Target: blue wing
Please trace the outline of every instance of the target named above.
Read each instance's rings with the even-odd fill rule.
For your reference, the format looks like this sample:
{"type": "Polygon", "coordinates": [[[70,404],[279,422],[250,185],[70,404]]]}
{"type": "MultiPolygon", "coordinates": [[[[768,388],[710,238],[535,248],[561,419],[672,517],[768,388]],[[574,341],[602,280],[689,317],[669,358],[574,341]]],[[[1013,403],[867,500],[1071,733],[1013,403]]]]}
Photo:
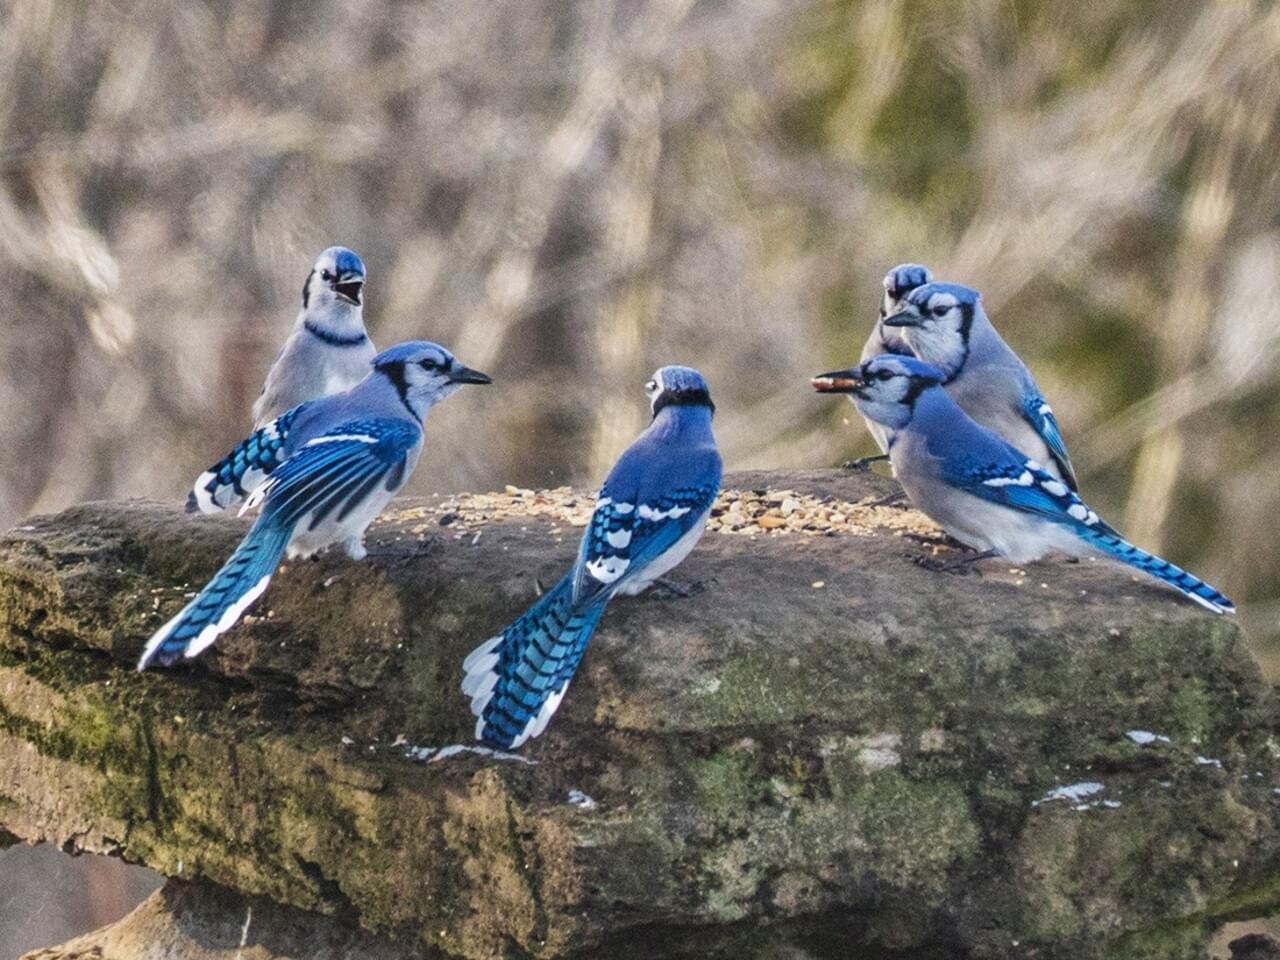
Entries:
{"type": "Polygon", "coordinates": [[[943,478],[948,484],[984,500],[1024,512],[1038,515],[1052,522],[1074,528],[1079,532],[1085,529],[1118,536],[1113,529],[1099,518],[1066,483],[1055,478],[1032,460],[1024,459],[1011,447],[1005,446],[1009,455],[994,461],[960,463],[954,460],[943,461],[943,478]]]}
{"type": "Polygon", "coordinates": [[[627,581],[641,577],[646,567],[673,546],[691,530],[712,504],[718,491],[719,472],[706,482],[683,486],[646,499],[635,494],[626,500],[611,495],[610,485],[606,484],[583,540],[574,580],[574,601],[587,600],[606,590],[615,590],[627,581]]]}
{"type": "Polygon", "coordinates": [[[1036,391],[1031,391],[1025,395],[1023,402],[1023,415],[1047,446],[1057,465],[1067,486],[1073,491],[1078,491],[1078,483],[1059,426],[1048,402],[1036,391]]]}
{"type": "Polygon", "coordinates": [[[244,499],[266,479],[285,458],[285,449],[290,431],[298,415],[308,406],[309,402],[290,409],[274,420],[257,430],[233,449],[228,455],[205,471],[196,481],[188,498],[186,509],[189,514],[197,511],[208,513],[217,512],[244,499]]]}
{"type": "Polygon", "coordinates": [[[306,443],[276,469],[269,481],[258,488],[245,504],[246,508],[265,501],[263,515],[283,525],[293,525],[310,515],[308,529],[312,529],[331,516],[341,522],[380,485],[393,492],[404,483],[409,452],[419,443],[422,433],[417,425],[406,420],[387,418],[371,418],[349,421],[306,443]]]}

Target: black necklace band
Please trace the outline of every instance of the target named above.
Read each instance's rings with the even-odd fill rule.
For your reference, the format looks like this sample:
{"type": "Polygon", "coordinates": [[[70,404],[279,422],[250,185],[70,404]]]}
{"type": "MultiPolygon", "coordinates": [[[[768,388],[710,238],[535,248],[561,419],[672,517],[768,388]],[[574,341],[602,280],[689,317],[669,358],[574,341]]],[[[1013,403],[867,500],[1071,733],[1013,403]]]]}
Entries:
{"type": "Polygon", "coordinates": [[[347,337],[330,332],[308,320],[304,322],[304,328],[311,334],[329,345],[339,347],[346,347],[359,346],[368,340],[367,334],[361,333],[355,336],[347,337]]]}

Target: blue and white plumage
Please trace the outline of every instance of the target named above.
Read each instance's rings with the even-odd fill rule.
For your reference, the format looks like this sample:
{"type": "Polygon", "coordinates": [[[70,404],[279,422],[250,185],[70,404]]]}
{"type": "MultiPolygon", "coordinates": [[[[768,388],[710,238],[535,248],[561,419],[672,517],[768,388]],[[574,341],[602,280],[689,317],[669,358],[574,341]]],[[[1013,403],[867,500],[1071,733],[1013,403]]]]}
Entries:
{"type": "Polygon", "coordinates": [[[320,254],[303,286],[302,304],[293,332],[277,354],[253,411],[255,432],[196,479],[187,502],[187,512],[216,512],[242,502],[288,454],[288,435],[302,403],[350,389],[367,376],[376,351],[365,330],[362,314],[362,294],[366,276],[364,264],[355,252],[343,247],[330,247],[320,254]]]}
{"type": "Polygon", "coordinates": [[[1072,556],[1097,555],[1113,558],[1155,577],[1216,613],[1234,612],[1234,605],[1224,594],[1180,568],[1125,541],[1056,476],[1038,462],[968,416],[943,387],[945,372],[916,358],[885,355],[851,369],[821,375],[812,381],[819,392],[850,394],[862,413],[885,426],[894,473],[913,502],[953,537],[978,551],[990,551],[1021,565],[1055,552],[1072,556]]]}
{"type": "Polygon", "coordinates": [[[646,386],[654,412],[651,424],[622,455],[604,483],[572,569],[502,633],[476,648],[465,660],[462,691],[471,698],[471,710],[477,717],[475,738],[504,749],[515,748],[542,732],[561,702],[598,621],[613,596],[637,594],[681,562],[700,539],[720,484],[722,465],[710,424],[714,409],[706,383],[696,370],[677,366],[662,367],[646,386]]]}
{"type": "MultiPolygon", "coordinates": [[[[912,355],[911,348],[898,332],[884,326],[884,319],[902,312],[907,295],[917,288],[933,281],[933,275],[928,268],[920,264],[904,263],[893,268],[887,272],[882,281],[883,290],[877,320],[862,350],[860,362],[885,354],[912,355]]],[[[865,420],[867,427],[882,453],[888,452],[882,427],[871,420],[865,420]]]]}
{"type": "Polygon", "coordinates": [[[253,408],[254,428],[263,428],[286,411],[305,401],[351,389],[365,377],[376,352],[365,328],[362,311],[366,270],[361,258],[352,250],[335,245],[320,253],[304,284],[301,307],[292,333],[279,352],[266,378],[263,389],[253,408]]]}
{"type": "Polygon", "coordinates": [[[1056,418],[1028,369],[995,329],[984,311],[978,290],[951,283],[928,283],[909,292],[899,312],[883,319],[884,327],[900,330],[913,355],[943,371],[946,390],[970,417],[1009,441],[1014,447],[1036,460],[1071,489],[1078,490],[1077,481],[1056,418]]]}
{"type": "Polygon", "coordinates": [[[411,475],[423,447],[423,422],[430,407],[467,383],[491,383],[487,376],[462,365],[442,347],[422,340],[399,344],[377,356],[368,375],[352,389],[295,407],[279,465],[248,496],[240,512],[261,505],[260,515],[231,557],[197,596],[150,638],[140,659],[139,671],[156,662],[167,665],[182,657],[195,657],[231,627],[267,586],[282,557],[306,556],[340,543],[355,560],[363,557],[362,533],[411,475]]]}

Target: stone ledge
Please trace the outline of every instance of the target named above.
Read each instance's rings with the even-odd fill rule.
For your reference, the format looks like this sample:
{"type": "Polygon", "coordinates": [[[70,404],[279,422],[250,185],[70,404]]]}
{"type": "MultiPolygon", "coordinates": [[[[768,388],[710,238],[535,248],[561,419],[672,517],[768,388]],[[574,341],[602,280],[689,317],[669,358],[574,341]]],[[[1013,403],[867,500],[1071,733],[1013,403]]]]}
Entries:
{"type": "MultiPolygon", "coordinates": [[[[658,957],[696,940],[703,956],[743,956],[743,929],[785,930],[797,943],[842,943],[851,937],[918,956],[930,948],[981,956],[1191,956],[1215,918],[1262,914],[1280,902],[1275,705],[1235,625],[1106,564],[1046,564],[1019,571],[988,563],[983,577],[929,573],[912,560],[936,550],[919,515],[882,505],[865,531],[710,533],[677,575],[705,587],[689,599],[646,596],[611,606],[559,715],[520,763],[464,753],[429,763],[430,748],[469,742],[472,721],[457,686],[464,654],[515,616],[572,561],[578,535],[565,518],[520,514],[439,523],[440,502],[406,502],[369,532],[370,560],[358,565],[336,556],[286,566],[251,618],[197,663],[138,676],[131,667],[148,634],[218,567],[247,522],[182,515],[177,504],[93,503],[24,524],[0,543],[0,762],[0,827],[25,839],[118,854],[184,880],[207,880],[403,944],[465,957],[571,955],[650,937],[658,957]],[[1131,729],[1169,737],[1141,745],[1131,729]]],[[[814,472],[730,475],[725,486],[867,503],[896,489],[876,475],[814,472]]]]}

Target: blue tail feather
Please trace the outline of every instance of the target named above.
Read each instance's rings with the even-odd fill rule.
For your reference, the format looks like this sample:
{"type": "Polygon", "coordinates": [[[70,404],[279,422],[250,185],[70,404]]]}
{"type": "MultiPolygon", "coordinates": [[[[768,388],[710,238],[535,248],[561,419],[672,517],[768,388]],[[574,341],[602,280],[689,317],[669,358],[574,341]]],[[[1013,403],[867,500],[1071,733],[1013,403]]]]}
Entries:
{"type": "Polygon", "coordinates": [[[1102,529],[1081,524],[1076,528],[1078,534],[1083,540],[1102,552],[1169,585],[1203,606],[1217,613],[1235,612],[1235,605],[1228,597],[1207,583],[1179,567],[1147,552],[1126,541],[1104,524],[1099,525],[1102,529]]]}
{"type": "Polygon", "coordinates": [[[573,575],[566,576],[496,638],[478,647],[464,662],[463,692],[472,697],[472,711],[477,717],[476,738],[503,749],[511,749],[540,734],[559,705],[608,601],[600,597],[580,608],[573,603],[573,575]]]}
{"type": "Polygon", "coordinates": [[[250,604],[264,591],[288,544],[292,530],[271,522],[270,518],[260,518],[224,565],[198,595],[176,616],[157,631],[148,642],[138,664],[138,671],[146,669],[153,661],[168,666],[181,657],[196,655],[232,626],[250,604]]]}

